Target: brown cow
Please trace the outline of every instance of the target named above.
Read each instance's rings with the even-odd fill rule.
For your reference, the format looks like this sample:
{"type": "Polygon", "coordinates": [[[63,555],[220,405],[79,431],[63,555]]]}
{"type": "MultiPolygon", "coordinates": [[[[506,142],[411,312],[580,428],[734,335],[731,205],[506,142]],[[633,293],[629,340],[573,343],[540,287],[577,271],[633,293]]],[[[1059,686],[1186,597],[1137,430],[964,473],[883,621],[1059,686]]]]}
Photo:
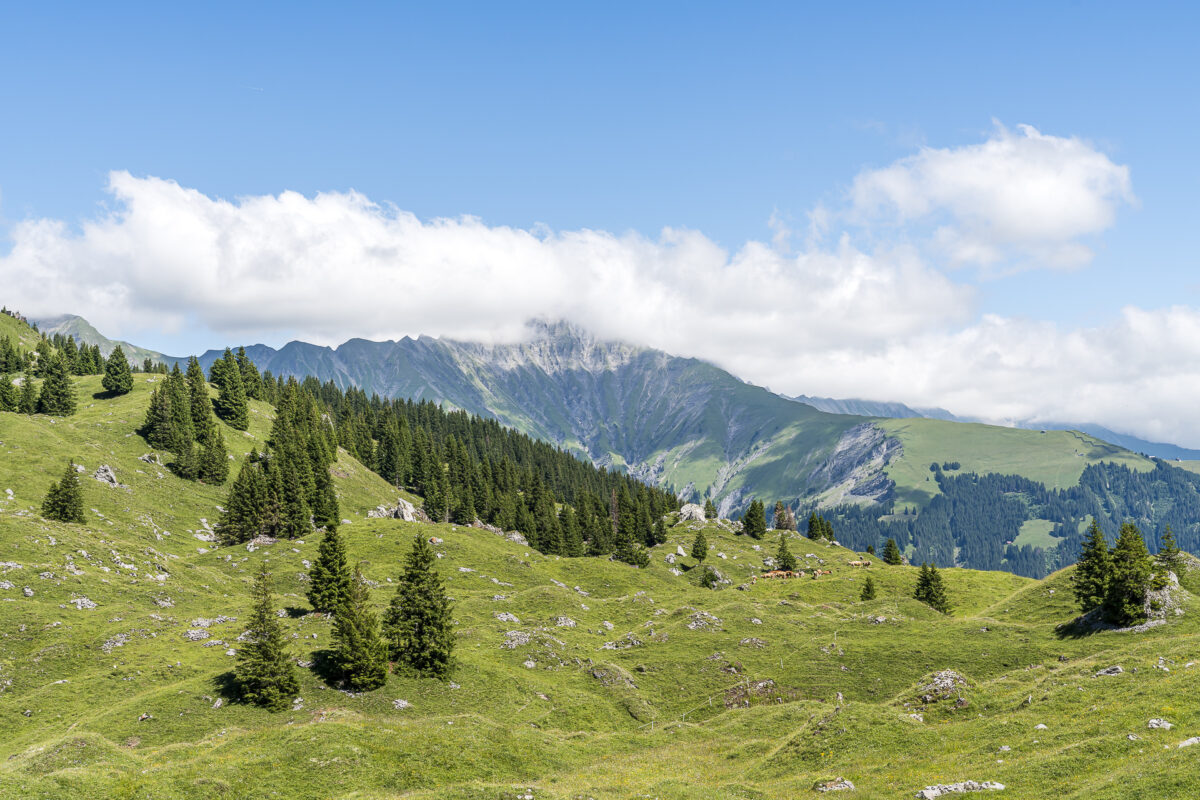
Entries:
{"type": "Polygon", "coordinates": [[[812,576],[815,581],[820,575],[827,575],[831,574],[831,570],[815,569],[812,576]]]}

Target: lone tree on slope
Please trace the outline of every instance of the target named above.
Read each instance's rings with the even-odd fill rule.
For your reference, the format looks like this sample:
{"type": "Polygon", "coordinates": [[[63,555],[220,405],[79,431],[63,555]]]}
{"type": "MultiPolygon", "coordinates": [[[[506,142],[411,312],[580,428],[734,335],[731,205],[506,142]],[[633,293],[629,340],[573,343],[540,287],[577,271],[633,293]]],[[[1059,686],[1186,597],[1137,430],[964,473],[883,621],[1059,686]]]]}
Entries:
{"type": "Polygon", "coordinates": [[[418,534],[408,555],[394,596],[384,617],[384,634],[391,657],[396,663],[423,676],[445,679],[450,673],[453,663],[454,636],[450,602],[441,579],[434,566],[436,555],[422,534],[418,534]]]}
{"type": "Polygon", "coordinates": [[[249,640],[240,650],[235,674],[244,699],[273,711],[285,710],[299,691],[299,684],[293,663],[288,655],[284,634],[273,605],[271,575],[264,561],[257,575],[251,593],[254,607],[248,628],[249,640]]]}

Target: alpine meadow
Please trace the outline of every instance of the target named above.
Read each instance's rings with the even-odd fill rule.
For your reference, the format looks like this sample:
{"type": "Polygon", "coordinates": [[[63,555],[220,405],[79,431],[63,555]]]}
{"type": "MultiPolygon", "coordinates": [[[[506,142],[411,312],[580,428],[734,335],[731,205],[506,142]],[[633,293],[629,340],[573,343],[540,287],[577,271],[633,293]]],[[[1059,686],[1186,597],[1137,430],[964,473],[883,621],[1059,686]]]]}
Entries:
{"type": "Polygon", "coordinates": [[[1,104],[13,124],[0,126],[0,800],[886,800],[1178,800],[1200,797],[1200,321],[1196,64],[1197,7],[1015,4],[519,4],[159,5],[12,6],[0,21],[1,104]]]}

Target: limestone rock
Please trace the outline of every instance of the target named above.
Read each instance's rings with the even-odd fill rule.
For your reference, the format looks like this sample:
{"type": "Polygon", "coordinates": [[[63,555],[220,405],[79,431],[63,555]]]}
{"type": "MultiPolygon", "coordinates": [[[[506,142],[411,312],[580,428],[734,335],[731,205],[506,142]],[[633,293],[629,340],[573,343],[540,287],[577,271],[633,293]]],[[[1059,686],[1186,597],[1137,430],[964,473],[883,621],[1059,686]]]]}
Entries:
{"type": "Polygon", "coordinates": [[[819,781],[813,785],[813,789],[818,792],[825,792],[851,790],[855,789],[854,783],[842,777],[838,777],[831,780],[823,781],[819,781]]]}
{"type": "Polygon", "coordinates": [[[111,466],[106,464],[99,466],[92,477],[97,481],[107,485],[111,488],[128,488],[118,482],[114,471],[111,466]]]}
{"type": "Polygon", "coordinates": [[[1095,673],[1094,677],[1111,676],[1118,675],[1124,673],[1123,667],[1119,665],[1114,665],[1101,670],[1095,673]]]}
{"type": "Polygon", "coordinates": [[[969,780],[950,784],[940,784],[928,786],[917,792],[915,796],[921,800],[934,800],[949,794],[957,794],[990,790],[1003,790],[1005,785],[991,781],[980,782],[969,780]]]}
{"type": "Polygon", "coordinates": [[[701,522],[705,521],[704,508],[697,504],[690,503],[682,506],[680,513],[680,522],[696,521],[701,522]]]}

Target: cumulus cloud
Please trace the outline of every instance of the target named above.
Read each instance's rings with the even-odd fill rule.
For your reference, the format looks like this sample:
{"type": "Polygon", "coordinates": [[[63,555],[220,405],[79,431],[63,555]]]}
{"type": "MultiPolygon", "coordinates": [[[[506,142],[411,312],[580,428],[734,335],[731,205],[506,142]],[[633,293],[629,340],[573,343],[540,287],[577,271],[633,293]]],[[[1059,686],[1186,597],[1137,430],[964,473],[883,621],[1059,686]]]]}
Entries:
{"type": "Polygon", "coordinates": [[[1092,251],[1083,240],[1101,233],[1113,225],[1119,207],[1135,201],[1128,167],[1115,162],[1081,138],[1049,136],[1028,125],[1019,125],[1016,133],[998,124],[990,139],[980,144],[949,149],[925,148],[884,168],[864,171],[855,178],[849,194],[854,216],[861,221],[890,220],[898,224],[923,223],[933,227],[928,241],[954,262],[991,267],[1015,261],[1021,266],[1077,267],[1092,259],[1092,251]]]}
{"type": "Polygon", "coordinates": [[[74,227],[57,220],[31,219],[12,226],[10,253],[0,258],[5,303],[33,316],[78,312],[110,336],[202,326],[224,338],[209,345],[282,341],[286,335],[332,345],[351,337],[386,338],[425,334],[488,342],[518,341],[531,318],[569,318],[599,335],[708,359],[749,380],[785,393],[895,400],[993,420],[1087,421],[1152,438],[1200,446],[1200,426],[1188,401],[1200,391],[1200,311],[1184,307],[1156,311],[1128,308],[1102,326],[1072,329],[1042,321],[977,315],[975,286],[932,266],[930,241],[969,260],[1026,258],[1078,263],[1085,238],[1109,228],[1118,207],[1132,198],[1128,172],[1078,139],[1055,138],[1023,127],[1015,134],[1000,128],[987,142],[954,150],[928,150],[855,180],[852,211],[866,221],[886,216],[901,224],[936,222],[931,241],[874,235],[869,248],[834,227],[845,212],[817,207],[795,242],[782,215],[773,223],[774,243],[750,242],[731,252],[694,229],[666,229],[656,236],[490,226],[473,217],[427,220],[352,192],[217,199],[167,180],[114,172],[109,179],[113,211],[74,227]]]}

